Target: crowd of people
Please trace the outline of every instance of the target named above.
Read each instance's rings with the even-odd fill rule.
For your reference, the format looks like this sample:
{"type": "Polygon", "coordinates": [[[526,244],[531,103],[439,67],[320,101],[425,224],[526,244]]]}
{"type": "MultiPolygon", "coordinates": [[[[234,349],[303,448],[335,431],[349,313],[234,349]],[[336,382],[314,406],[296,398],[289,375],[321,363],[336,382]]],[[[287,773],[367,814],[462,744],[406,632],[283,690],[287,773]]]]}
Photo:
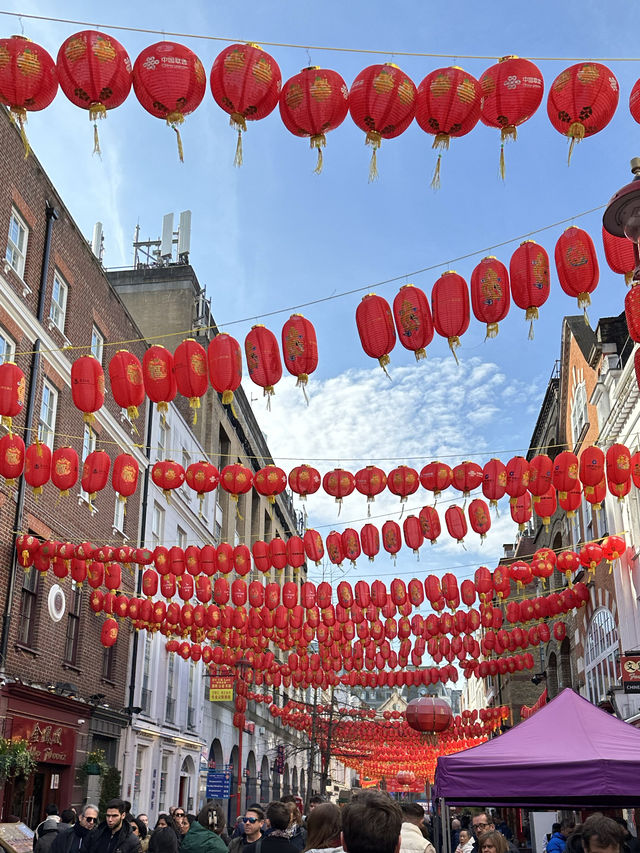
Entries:
{"type": "MultiPolygon", "coordinates": [[[[33,841],[34,853],[321,853],[443,853],[448,845],[451,853],[521,853],[508,826],[486,811],[454,817],[451,822],[449,845],[443,844],[441,823],[434,834],[430,816],[419,803],[396,801],[382,791],[356,791],[350,802],[340,807],[317,796],[311,798],[307,815],[303,818],[295,797],[288,795],[265,806],[258,803],[250,804],[234,827],[227,828],[224,808],[214,800],[209,800],[197,815],[188,813],[180,806],[160,815],[153,830],[149,828],[147,814],[132,815],[130,803],[117,798],[107,803],[104,820],[99,821],[99,809],[87,803],[78,815],[72,808],[59,813],[56,805],[47,806],[45,819],[36,828],[33,841]]],[[[622,818],[612,818],[596,812],[579,825],[568,819],[554,825],[546,843],[546,853],[640,853],[640,845],[622,818]]]]}

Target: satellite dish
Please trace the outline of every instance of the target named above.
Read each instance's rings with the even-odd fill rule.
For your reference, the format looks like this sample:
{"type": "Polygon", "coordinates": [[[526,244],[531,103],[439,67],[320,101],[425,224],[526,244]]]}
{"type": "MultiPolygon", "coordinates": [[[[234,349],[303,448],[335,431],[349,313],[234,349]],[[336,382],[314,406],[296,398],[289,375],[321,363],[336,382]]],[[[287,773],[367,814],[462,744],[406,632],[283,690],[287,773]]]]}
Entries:
{"type": "Polygon", "coordinates": [[[65,612],[66,600],[64,592],[59,584],[54,584],[51,588],[48,595],[48,609],[50,617],[54,622],[59,622],[62,618],[65,612]]]}

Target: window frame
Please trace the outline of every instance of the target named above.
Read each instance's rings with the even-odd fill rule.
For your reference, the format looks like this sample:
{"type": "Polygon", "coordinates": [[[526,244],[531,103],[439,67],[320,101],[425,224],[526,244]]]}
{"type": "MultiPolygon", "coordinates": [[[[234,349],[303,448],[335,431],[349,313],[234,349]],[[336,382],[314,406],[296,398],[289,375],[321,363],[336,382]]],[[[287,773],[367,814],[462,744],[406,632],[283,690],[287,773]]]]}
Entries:
{"type": "Polygon", "coordinates": [[[53,446],[55,437],[55,430],[57,415],[59,391],[49,380],[44,378],[41,396],[41,402],[38,423],[38,438],[41,443],[46,444],[53,450],[53,446]],[[47,391],[54,404],[46,403],[47,411],[51,413],[51,424],[43,418],[43,410],[45,406],[45,391],[47,391]]]}
{"type": "Polygon", "coordinates": [[[156,448],[156,461],[164,461],[167,457],[167,449],[169,445],[170,427],[161,420],[158,427],[157,443],[156,448]]]}
{"type": "Polygon", "coordinates": [[[124,535],[125,533],[126,512],[125,511],[126,505],[124,501],[119,499],[121,498],[116,493],[115,498],[113,524],[113,529],[124,535]]]}
{"type": "Polygon", "coordinates": [[[102,680],[108,682],[115,682],[116,654],[116,644],[103,648],[102,665],[102,680]]]}
{"type": "Polygon", "coordinates": [[[14,273],[23,281],[26,264],[26,256],[30,229],[25,220],[16,207],[12,205],[7,238],[7,246],[5,252],[5,259],[9,264],[14,273]],[[22,250],[13,240],[11,233],[12,225],[15,219],[17,226],[23,230],[23,242],[24,244],[22,250]],[[18,263],[14,265],[14,255],[18,256],[18,263]]]}
{"type": "Polygon", "coordinates": [[[584,675],[589,701],[595,704],[604,700],[608,688],[617,682],[617,656],[620,650],[618,630],[613,615],[607,607],[599,607],[593,614],[589,623],[584,650],[584,658],[585,664],[584,675]],[[609,642],[605,645],[607,638],[609,642]]]}
{"type": "Polygon", "coordinates": [[[82,587],[72,580],[71,601],[68,611],[63,658],[63,663],[73,666],[77,665],[78,642],[80,631],[80,621],[82,601],[82,587]]]}
{"type": "Polygon", "coordinates": [[[151,536],[153,545],[154,548],[163,544],[164,538],[165,516],[165,509],[156,501],[154,501],[152,512],[151,536]],[[158,528],[156,531],[156,518],[159,520],[158,528]]]}
{"type": "Polygon", "coordinates": [[[59,271],[55,268],[51,291],[51,299],[49,315],[49,319],[52,325],[64,334],[69,287],[66,281],[59,271]],[[64,297],[61,304],[60,299],[55,297],[55,287],[57,283],[60,295],[62,293],[64,297]]]}
{"type": "Polygon", "coordinates": [[[581,380],[574,387],[573,403],[571,409],[571,423],[573,443],[575,446],[579,439],[585,424],[588,423],[588,416],[586,386],[585,381],[581,380]]]}
{"type": "Polygon", "coordinates": [[[83,429],[83,438],[80,465],[80,497],[88,502],[89,500],[89,493],[82,488],[81,482],[84,463],[88,455],[96,449],[97,437],[95,433],[91,428],[90,425],[85,423],[83,429]]]}
{"type": "Polygon", "coordinates": [[[0,326],[0,342],[4,342],[4,349],[0,354],[0,364],[1,364],[13,361],[15,353],[16,344],[12,337],[8,334],[2,326],[0,326]]]}
{"type": "Polygon", "coordinates": [[[29,571],[23,570],[20,604],[20,620],[18,628],[18,644],[34,649],[37,638],[37,621],[38,609],[37,604],[40,587],[40,573],[32,567],[29,571]]]}
{"type": "Polygon", "coordinates": [[[91,352],[102,366],[103,360],[104,344],[105,340],[104,336],[98,327],[94,324],[92,327],[91,344],[91,352]],[[94,337],[95,339],[95,350],[94,347],[94,337]]]}

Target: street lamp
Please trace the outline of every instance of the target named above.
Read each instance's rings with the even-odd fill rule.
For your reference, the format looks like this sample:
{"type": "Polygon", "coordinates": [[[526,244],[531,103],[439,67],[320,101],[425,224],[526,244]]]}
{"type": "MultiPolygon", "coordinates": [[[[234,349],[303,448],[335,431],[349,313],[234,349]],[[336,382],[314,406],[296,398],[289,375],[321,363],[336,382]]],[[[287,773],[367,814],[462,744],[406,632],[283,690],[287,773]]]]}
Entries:
{"type": "Polygon", "coordinates": [[[625,237],[632,241],[635,261],[633,280],[640,282],[640,158],[636,157],[631,160],[631,170],[634,176],[633,180],[616,192],[609,202],[603,216],[603,225],[606,231],[613,236],[623,238],[625,237]]]}

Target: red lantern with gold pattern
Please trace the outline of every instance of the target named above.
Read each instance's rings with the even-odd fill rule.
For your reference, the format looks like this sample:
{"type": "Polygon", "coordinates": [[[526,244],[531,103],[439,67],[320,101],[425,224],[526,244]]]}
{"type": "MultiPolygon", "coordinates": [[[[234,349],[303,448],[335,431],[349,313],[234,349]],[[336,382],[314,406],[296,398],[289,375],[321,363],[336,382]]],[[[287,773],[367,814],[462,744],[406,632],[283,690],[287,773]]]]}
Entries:
{"type": "Polygon", "coordinates": [[[532,240],[526,240],[514,252],[510,261],[510,279],[512,296],[515,304],[525,311],[525,320],[530,322],[529,339],[534,338],[533,323],[539,316],[539,308],[547,301],[550,292],[549,261],[547,253],[544,248],[532,240]]]}
{"type": "Polygon", "coordinates": [[[390,361],[389,353],[393,350],[396,342],[396,336],[390,306],[384,298],[372,293],[363,297],[356,310],[356,322],[361,343],[365,352],[369,357],[377,359],[386,374],[386,367],[390,361]]]}
{"type": "Polygon", "coordinates": [[[306,500],[307,495],[316,493],[319,489],[322,481],[319,472],[314,468],[308,465],[304,464],[291,469],[288,478],[288,483],[293,492],[299,495],[302,500],[306,500]]]}
{"type": "Polygon", "coordinates": [[[517,139],[517,128],[531,117],[541,104],[544,91],[544,83],[542,74],[536,65],[530,61],[517,56],[506,56],[485,71],[480,78],[479,82],[482,94],[480,120],[487,126],[501,129],[500,176],[505,178],[504,151],[504,142],[517,139]]]}
{"type": "Polygon", "coordinates": [[[79,469],[78,453],[71,446],[65,446],[55,450],[52,455],[51,476],[51,480],[54,486],[60,490],[60,497],[68,496],[71,490],[75,485],[78,479],[79,469]]]}
{"type": "Polygon", "coordinates": [[[549,456],[545,454],[539,454],[532,457],[529,463],[529,475],[528,490],[534,497],[534,505],[537,498],[547,493],[551,485],[553,470],[553,463],[549,456]]]}
{"type": "Polygon", "coordinates": [[[296,386],[302,388],[304,392],[310,374],[316,370],[318,363],[318,353],[316,333],[312,323],[301,314],[294,314],[283,324],[282,335],[282,347],[285,366],[290,373],[297,378],[296,386]]]}
{"type": "Polygon", "coordinates": [[[449,506],[445,513],[445,521],[449,535],[459,543],[462,543],[468,531],[466,519],[462,508],[456,505],[449,506]]]}
{"type": "Polygon", "coordinates": [[[400,343],[407,349],[414,352],[417,361],[426,357],[426,348],[433,338],[434,334],[434,326],[428,299],[423,291],[411,284],[402,285],[394,300],[393,307],[393,313],[400,343]]]}
{"type": "Polygon", "coordinates": [[[151,478],[155,485],[162,489],[166,499],[169,500],[171,491],[181,486],[185,479],[185,472],[183,466],[171,459],[157,461],[153,466],[151,473],[151,478]]]}
{"type": "Polygon", "coordinates": [[[157,404],[158,411],[165,415],[168,410],[168,404],[176,397],[177,387],[174,371],[174,364],[173,355],[164,347],[160,345],[154,345],[144,352],[143,361],[143,380],[146,393],[150,400],[157,404]]]}
{"type": "Polygon", "coordinates": [[[510,306],[509,276],[505,265],[492,255],[482,259],[472,272],[471,281],[471,301],[473,313],[477,320],[486,324],[486,338],[493,338],[497,336],[500,322],[507,316],[510,306]]]}
{"type": "Polygon", "coordinates": [[[373,524],[367,523],[362,528],[360,532],[360,539],[362,550],[368,558],[370,562],[373,562],[375,557],[379,553],[380,545],[380,538],[378,529],[373,524]]]}
{"type": "Polygon", "coordinates": [[[207,357],[210,382],[215,391],[222,395],[222,404],[231,406],[233,412],[233,395],[242,382],[242,359],[240,345],[236,339],[225,333],[219,333],[210,341],[207,351],[207,357]]]}
{"type": "Polygon", "coordinates": [[[389,472],[387,479],[387,487],[391,493],[400,497],[400,502],[405,503],[408,499],[408,497],[416,492],[420,484],[420,479],[417,471],[409,466],[401,465],[389,472]]]}
{"type": "Polygon", "coordinates": [[[252,381],[258,386],[263,388],[263,393],[268,399],[268,407],[270,407],[270,397],[275,393],[274,387],[282,376],[282,367],[277,340],[274,334],[261,323],[252,327],[245,340],[245,351],[249,375],[252,381]]]}
{"type": "Polygon", "coordinates": [[[144,401],[145,395],[142,366],[138,358],[132,353],[126,350],[118,350],[110,360],[108,369],[113,397],[117,405],[126,409],[129,419],[133,421],[139,417],[138,409],[144,401]]]}
{"type": "Polygon", "coordinates": [[[579,477],[583,486],[595,486],[599,484],[604,480],[605,472],[605,454],[601,449],[595,446],[590,446],[581,451],[579,462],[579,477]]]}
{"type": "Polygon", "coordinates": [[[350,561],[355,568],[357,558],[361,555],[361,545],[358,533],[354,528],[346,528],[341,535],[344,557],[350,561]]]}
{"type": "Polygon", "coordinates": [[[341,505],[344,497],[349,495],[355,490],[355,478],[353,474],[343,469],[336,469],[325,474],[322,483],[324,491],[335,499],[335,502],[341,505]]]}
{"type": "Polygon", "coordinates": [[[96,497],[98,492],[104,489],[108,481],[111,463],[109,455],[105,450],[96,450],[87,455],[83,465],[81,482],[83,490],[88,493],[90,506],[92,501],[96,497]]]}
{"type": "Polygon", "coordinates": [[[50,449],[46,444],[34,443],[26,448],[25,455],[25,459],[24,478],[28,485],[32,487],[33,493],[36,498],[42,494],[44,485],[49,481],[51,474],[52,453],[50,449]]]}
{"type": "Polygon", "coordinates": [[[530,493],[528,491],[523,494],[510,500],[510,512],[513,521],[518,524],[520,532],[524,530],[527,523],[531,520],[532,514],[532,501],[530,493]]]}
{"type": "Polygon", "coordinates": [[[242,132],[246,130],[246,121],[260,120],[270,114],[277,106],[281,88],[281,72],[276,60],[255,43],[232,44],[219,53],[212,66],[210,77],[210,86],[215,101],[230,117],[230,125],[239,132],[234,163],[238,166],[242,164],[242,132]]]}
{"type": "Polygon", "coordinates": [[[176,348],[174,355],[174,372],[178,393],[189,399],[190,408],[193,409],[193,425],[197,423],[197,411],[201,405],[200,401],[208,389],[207,355],[203,346],[193,339],[189,338],[181,342],[176,348]]]}
{"type": "Polygon", "coordinates": [[[220,476],[220,486],[231,495],[231,499],[237,503],[240,495],[248,493],[251,489],[253,481],[253,473],[247,468],[239,463],[236,463],[225,466],[222,470],[220,476]]]}
{"type": "Polygon", "coordinates": [[[326,543],[327,554],[331,563],[335,565],[341,565],[344,559],[344,551],[341,534],[335,531],[331,531],[327,536],[326,543]]]}
{"type": "Polygon", "coordinates": [[[583,492],[585,500],[591,504],[595,510],[600,510],[602,507],[602,502],[605,500],[607,485],[605,478],[600,483],[593,485],[583,485],[583,492]]]}
{"type": "Polygon", "coordinates": [[[367,466],[355,474],[355,488],[359,492],[367,497],[368,511],[368,515],[370,515],[370,504],[375,501],[375,497],[385,490],[387,482],[387,477],[383,470],[375,466],[367,466]]]}
{"type": "Polygon", "coordinates": [[[550,519],[557,509],[557,502],[556,491],[551,485],[546,493],[538,497],[537,501],[534,499],[533,507],[535,512],[541,519],[545,528],[548,529],[550,524],[550,519]]]}
{"type": "MultiPolygon", "coordinates": [[[[25,377],[23,371],[13,362],[6,362],[0,365],[0,414],[3,425],[7,426],[11,435],[12,418],[20,414],[24,405],[25,395],[25,377]]],[[[2,55],[0,46],[0,57],[2,55]]]]}
{"type": "Polygon", "coordinates": [[[482,485],[484,478],[483,470],[477,463],[469,461],[465,461],[453,468],[452,477],[452,486],[456,489],[462,492],[464,497],[467,498],[471,492],[482,485]]]}
{"type": "Polygon", "coordinates": [[[622,483],[615,483],[610,480],[607,481],[607,486],[611,494],[617,497],[619,502],[623,501],[624,497],[628,495],[631,489],[631,481],[630,479],[622,483]]]}
{"type": "MultiPolygon", "coordinates": [[[[15,481],[23,472],[25,464],[25,443],[19,435],[7,434],[0,439],[0,476],[5,477],[5,485],[9,487],[15,485],[15,481]]],[[[76,456],[76,480],[77,478],[77,454],[76,456]]]]}
{"type": "Polygon", "coordinates": [[[420,520],[416,515],[408,515],[403,522],[403,531],[405,544],[412,549],[414,554],[419,555],[419,550],[424,542],[424,536],[420,520]]]}
{"type": "Polygon", "coordinates": [[[618,81],[612,71],[604,65],[593,62],[584,62],[571,66],[559,74],[550,87],[547,104],[547,111],[552,126],[560,133],[571,139],[568,157],[569,163],[575,143],[600,131],[610,122],[618,105],[619,95],[618,81]]]}
{"type": "Polygon", "coordinates": [[[468,510],[469,520],[472,530],[480,535],[481,540],[484,540],[491,526],[491,522],[489,508],[484,500],[478,499],[474,499],[469,505],[468,510]]]}
{"type": "Polygon", "coordinates": [[[220,476],[217,468],[211,463],[205,460],[202,460],[189,465],[185,473],[185,480],[188,486],[197,493],[200,506],[199,514],[202,516],[203,512],[203,506],[206,494],[216,489],[218,485],[220,476]]]}
{"type": "Polygon", "coordinates": [[[138,56],[133,66],[133,86],[136,97],[145,110],[153,116],[164,120],[176,132],[179,157],[183,161],[183,154],[179,126],[184,122],[184,118],[198,107],[204,96],[206,88],[206,75],[203,65],[195,53],[185,46],[174,42],[162,41],[146,47],[138,56]]]}
{"type": "Polygon", "coordinates": [[[280,468],[273,464],[269,464],[254,474],[253,481],[253,486],[259,494],[267,498],[268,502],[273,505],[277,495],[281,494],[286,489],[287,483],[287,478],[285,472],[280,468]]]}
{"type": "Polygon", "coordinates": [[[578,460],[576,455],[570,451],[563,451],[557,455],[553,461],[553,466],[551,482],[558,492],[558,496],[559,500],[564,500],[569,492],[575,487],[578,482],[578,460]]]}
{"type": "Polygon", "coordinates": [[[567,491],[562,492],[558,491],[558,503],[561,509],[567,514],[567,518],[570,519],[574,517],[582,501],[582,488],[578,480],[573,487],[567,491]]]}
{"type": "Polygon", "coordinates": [[[460,338],[468,328],[470,317],[469,294],[468,287],[465,279],[453,270],[448,270],[434,284],[431,295],[433,319],[436,332],[447,340],[452,353],[458,364],[456,350],[460,345],[460,338]]]}
{"type": "Polygon", "coordinates": [[[626,543],[623,537],[617,536],[609,536],[604,538],[601,543],[604,558],[609,562],[612,562],[620,558],[624,553],[626,549],[626,543]]]}
{"type": "Polygon", "coordinates": [[[584,309],[586,318],[586,308],[591,302],[590,295],[596,289],[599,279],[599,267],[595,247],[593,241],[587,232],[575,226],[570,226],[563,233],[557,241],[554,252],[556,268],[561,287],[566,294],[577,298],[578,309],[584,309]]]}
{"type": "Polygon", "coordinates": [[[24,128],[27,119],[26,112],[44,110],[53,100],[57,92],[58,84],[55,62],[47,51],[39,45],[22,36],[0,39],[0,102],[9,108],[11,120],[18,123],[23,141],[26,156],[30,149],[24,128]]]}
{"type": "Polygon", "coordinates": [[[440,187],[440,163],[443,149],[449,149],[450,139],[464,136],[474,128],[480,117],[481,92],[479,82],[470,74],[458,67],[447,67],[434,70],[423,79],[417,89],[416,102],[416,121],[423,131],[434,136],[432,147],[439,150],[437,162],[431,185],[434,190],[440,187]]]}
{"type": "Polygon", "coordinates": [[[268,572],[272,567],[268,543],[262,540],[258,540],[252,544],[252,554],[255,566],[258,570],[264,573],[268,572]]]}
{"type": "Polygon", "coordinates": [[[624,275],[626,284],[630,284],[633,277],[633,273],[636,265],[632,241],[625,237],[618,237],[611,234],[603,227],[602,230],[602,238],[606,261],[612,271],[618,274],[624,275]]]}
{"type": "Polygon", "coordinates": [[[296,571],[304,565],[305,561],[305,552],[304,543],[302,538],[294,535],[288,538],[286,542],[287,563],[296,571]]]}
{"type": "Polygon", "coordinates": [[[73,363],[71,369],[71,388],[74,405],[83,413],[85,422],[91,424],[94,420],[94,413],[100,409],[104,402],[105,385],[104,380],[104,372],[100,363],[92,354],[78,357],[73,363]]]}
{"type": "Polygon", "coordinates": [[[441,533],[441,525],[438,513],[435,507],[425,506],[420,510],[419,517],[424,537],[429,540],[432,545],[436,542],[441,533]]]}
{"type": "Polygon", "coordinates": [[[311,529],[305,531],[303,539],[305,549],[305,553],[308,559],[313,561],[318,565],[320,564],[324,555],[324,546],[322,538],[318,531],[311,529]]]}
{"type": "Polygon", "coordinates": [[[506,466],[499,459],[493,458],[486,463],[483,469],[482,491],[484,496],[490,500],[490,506],[495,507],[500,499],[506,494],[507,474],[506,466]]]}
{"type": "Polygon", "coordinates": [[[424,466],[420,473],[420,480],[423,487],[429,491],[433,491],[435,499],[452,484],[453,475],[451,467],[445,463],[435,461],[424,466]]]}
{"type": "Polygon", "coordinates": [[[506,487],[506,492],[509,496],[511,501],[522,496],[528,492],[529,474],[529,464],[525,457],[519,456],[515,456],[506,463],[507,480],[506,487]]]}
{"type": "Polygon", "coordinates": [[[133,495],[137,488],[139,473],[139,466],[137,461],[131,454],[123,453],[118,455],[114,461],[112,473],[112,483],[114,490],[118,495],[118,500],[123,503],[126,511],[126,505],[127,499],[133,495]]]}
{"type": "Polygon", "coordinates": [[[530,564],[522,560],[518,560],[507,566],[508,572],[510,579],[516,582],[518,591],[531,583],[533,579],[533,572],[530,564]]]}
{"type": "Polygon", "coordinates": [[[400,526],[395,521],[389,520],[384,522],[382,529],[382,540],[384,549],[388,552],[395,562],[396,555],[400,549],[402,544],[402,539],[400,526]]]}
{"type": "Polygon", "coordinates": [[[284,125],[293,135],[310,138],[310,147],[317,149],[318,155],[315,173],[321,173],[323,164],[322,148],[326,145],[326,133],[338,127],[344,120],[348,111],[348,90],[344,79],[335,71],[314,66],[304,69],[284,83],[279,101],[280,113],[284,125]]]}
{"type": "Polygon", "coordinates": [[[100,637],[101,643],[106,649],[114,646],[117,641],[118,635],[118,625],[116,620],[112,618],[108,618],[103,622],[100,637]]]}
{"type": "Polygon", "coordinates": [[[406,130],[414,118],[416,107],[416,87],[412,80],[393,63],[370,65],[356,76],[349,93],[349,112],[356,126],[366,133],[365,143],[373,148],[369,174],[369,181],[375,180],[378,176],[376,155],[382,140],[396,137],[406,130]]]}
{"type": "Polygon", "coordinates": [[[625,299],[625,314],[629,335],[636,343],[640,341],[640,285],[636,282],[627,293],[625,299]]]}
{"type": "Polygon", "coordinates": [[[608,481],[613,484],[625,484],[631,480],[631,455],[627,447],[621,444],[613,444],[608,449],[606,455],[606,476],[608,481]]]}
{"type": "Polygon", "coordinates": [[[88,110],[89,120],[94,122],[94,153],[100,153],[96,120],[106,118],[107,110],[120,106],[126,99],[131,89],[132,81],[132,69],[130,59],[124,47],[113,37],[94,30],[84,30],[68,37],[60,47],[57,58],[57,73],[60,86],[65,95],[75,106],[88,110]]]}

